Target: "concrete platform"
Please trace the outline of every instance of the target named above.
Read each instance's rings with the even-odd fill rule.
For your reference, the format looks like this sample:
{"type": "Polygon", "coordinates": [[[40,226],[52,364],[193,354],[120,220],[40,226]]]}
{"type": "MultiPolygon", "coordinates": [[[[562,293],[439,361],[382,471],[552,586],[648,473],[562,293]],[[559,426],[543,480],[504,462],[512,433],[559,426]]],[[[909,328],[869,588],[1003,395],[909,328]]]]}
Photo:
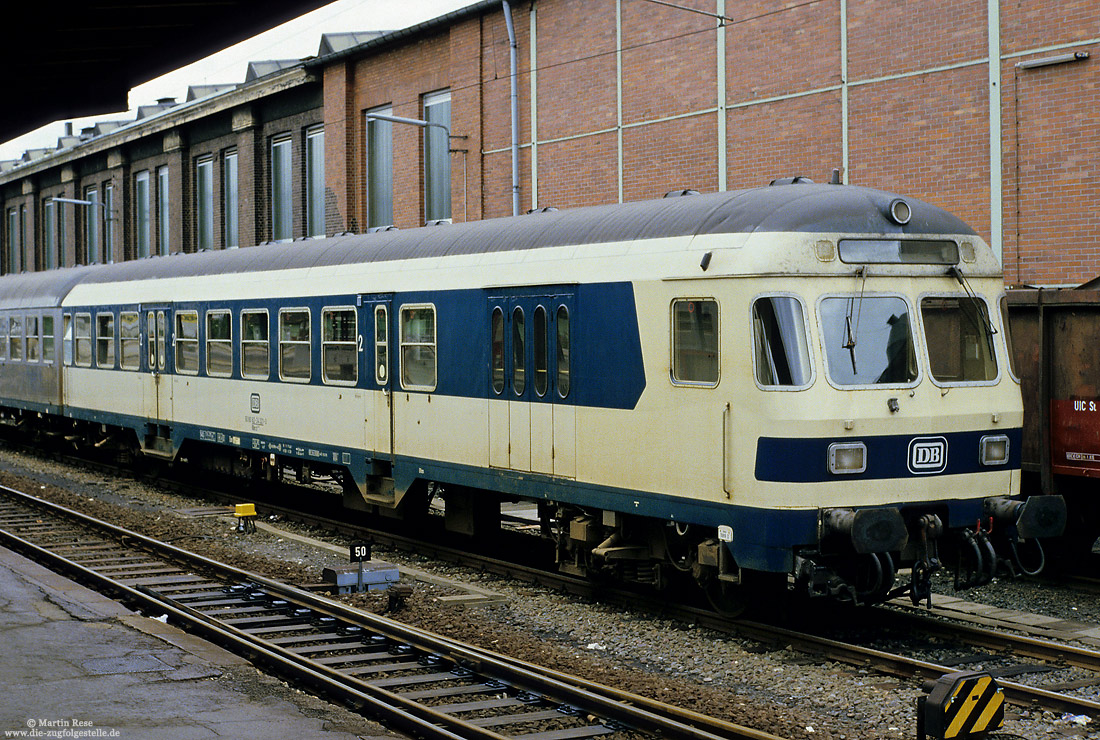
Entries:
{"type": "Polygon", "coordinates": [[[6,549],[0,551],[0,737],[75,737],[174,740],[210,740],[221,738],[268,740],[273,737],[336,740],[398,737],[381,726],[337,706],[289,688],[234,655],[174,627],[133,612],[6,549]]]}

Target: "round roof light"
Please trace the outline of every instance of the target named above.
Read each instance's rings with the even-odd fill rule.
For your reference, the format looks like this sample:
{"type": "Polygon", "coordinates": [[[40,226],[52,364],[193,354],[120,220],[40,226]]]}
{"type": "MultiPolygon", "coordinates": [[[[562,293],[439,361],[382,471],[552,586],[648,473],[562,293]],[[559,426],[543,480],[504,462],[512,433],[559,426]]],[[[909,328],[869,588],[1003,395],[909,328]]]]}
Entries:
{"type": "Polygon", "coordinates": [[[897,198],[892,200],[889,206],[890,218],[900,225],[904,225],[909,222],[912,214],[910,206],[901,198],[897,198]]]}

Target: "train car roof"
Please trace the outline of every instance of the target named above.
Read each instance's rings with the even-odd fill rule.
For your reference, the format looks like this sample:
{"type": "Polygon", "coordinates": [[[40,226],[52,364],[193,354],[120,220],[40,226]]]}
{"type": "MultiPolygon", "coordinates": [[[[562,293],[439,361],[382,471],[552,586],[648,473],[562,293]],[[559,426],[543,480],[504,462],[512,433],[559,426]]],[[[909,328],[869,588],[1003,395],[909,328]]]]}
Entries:
{"type": "Polygon", "coordinates": [[[913,217],[903,226],[889,219],[889,204],[900,195],[856,186],[796,184],[544,212],[457,224],[301,241],[129,261],[122,263],[11,276],[0,279],[0,308],[21,305],[57,305],[76,284],[118,282],[254,272],[546,248],[712,234],[766,232],[817,232],[835,234],[971,234],[976,233],[958,218],[940,208],[906,196],[913,217]]]}

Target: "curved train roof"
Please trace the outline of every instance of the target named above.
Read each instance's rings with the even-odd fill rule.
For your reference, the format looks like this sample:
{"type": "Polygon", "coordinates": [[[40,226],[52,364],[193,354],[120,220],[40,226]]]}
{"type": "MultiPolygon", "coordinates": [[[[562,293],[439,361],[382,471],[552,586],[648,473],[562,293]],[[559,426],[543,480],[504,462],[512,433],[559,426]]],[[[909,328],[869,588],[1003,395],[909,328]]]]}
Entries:
{"type": "Polygon", "coordinates": [[[214,251],[0,277],[0,308],[31,305],[56,306],[77,283],[98,283],[250,272],[520,250],[709,234],[767,232],[812,232],[866,234],[976,234],[970,227],[945,210],[905,196],[913,215],[904,227],[888,219],[889,205],[897,195],[864,187],[830,185],[798,184],[587,207],[441,226],[266,245],[236,250],[214,251]]]}

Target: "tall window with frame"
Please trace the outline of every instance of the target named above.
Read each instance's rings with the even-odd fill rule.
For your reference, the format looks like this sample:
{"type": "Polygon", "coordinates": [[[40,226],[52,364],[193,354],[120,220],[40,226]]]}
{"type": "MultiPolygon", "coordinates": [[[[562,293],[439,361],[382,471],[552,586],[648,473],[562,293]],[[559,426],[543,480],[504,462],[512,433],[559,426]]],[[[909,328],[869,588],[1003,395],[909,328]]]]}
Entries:
{"type": "Polygon", "coordinates": [[[44,269],[53,269],[56,265],[57,244],[56,239],[56,217],[57,205],[48,197],[42,204],[42,221],[43,249],[42,260],[44,269]]]}
{"type": "Polygon", "coordinates": [[[306,131],[306,236],[321,237],[326,235],[325,220],[325,207],[324,130],[323,126],[315,126],[306,131]]]}
{"type": "Polygon", "coordinates": [[[16,208],[9,208],[7,214],[7,225],[8,273],[18,273],[20,270],[20,264],[21,246],[19,242],[18,211],[16,208]]]}
{"type": "Polygon", "coordinates": [[[401,383],[404,389],[434,391],[437,383],[436,344],[436,319],[434,306],[428,305],[401,306],[400,339],[401,383]]]}
{"type": "Polygon", "coordinates": [[[267,310],[247,310],[241,312],[241,371],[243,377],[268,379],[270,373],[269,320],[267,310]]]}
{"type": "Polygon", "coordinates": [[[370,118],[371,114],[393,116],[393,108],[388,105],[366,111],[367,195],[368,226],[372,228],[393,225],[393,124],[389,121],[379,120],[370,118]]]}
{"type": "MultiPolygon", "coordinates": [[[[85,247],[86,251],[86,264],[99,263],[101,259],[100,248],[100,228],[101,216],[99,212],[100,206],[96,205],[83,206],[85,247]]],[[[85,189],[84,194],[84,200],[94,203],[99,203],[98,187],[92,186],[85,189]]]]}
{"type": "Polygon", "coordinates": [[[671,379],[674,384],[712,387],[718,385],[720,372],[719,311],[717,302],[712,299],[683,299],[674,301],[672,305],[672,350],[671,379]]]}
{"type": "Polygon", "coordinates": [[[115,364],[115,357],[116,353],[115,346],[115,319],[113,313],[99,313],[96,317],[96,366],[103,369],[113,369],[115,364]]]}
{"type": "Polygon", "coordinates": [[[175,315],[176,319],[175,334],[175,363],[177,372],[187,374],[197,374],[199,369],[199,323],[197,311],[177,311],[175,315]]]}
{"type": "Polygon", "coordinates": [[[223,215],[224,247],[229,248],[235,248],[240,246],[239,237],[239,193],[238,170],[238,156],[236,148],[225,152],[222,164],[223,215]]]}
{"type": "Polygon", "coordinates": [[[332,384],[355,384],[358,379],[357,326],[357,315],[354,307],[327,308],[322,311],[322,369],[324,382],[332,384]]]}
{"type": "Polygon", "coordinates": [[[74,334],[75,344],[74,361],[77,366],[90,367],[92,358],[92,346],[91,313],[75,314],[74,321],[74,334]]]}
{"type": "Polygon", "coordinates": [[[148,171],[141,171],[135,176],[134,189],[135,250],[137,258],[150,257],[150,241],[151,237],[150,220],[150,175],[148,171]]]}
{"type": "Polygon", "coordinates": [[[291,169],[292,153],[292,142],[289,136],[283,136],[272,140],[270,169],[271,183],[271,238],[275,241],[289,241],[293,236],[292,193],[292,173],[291,169]]]}
{"type": "Polygon", "coordinates": [[[232,337],[231,314],[229,310],[211,310],[206,313],[206,366],[207,376],[232,376],[232,337]]]}
{"type": "Polygon", "coordinates": [[[311,377],[311,322],[309,309],[282,309],[279,314],[279,374],[281,379],[301,382],[308,381],[311,377]]]}
{"type": "Polygon", "coordinates": [[[46,315],[41,318],[41,361],[53,365],[56,359],[56,353],[55,320],[53,316],[46,315]]]}
{"type": "Polygon", "coordinates": [[[21,315],[12,315],[10,319],[9,338],[9,349],[8,356],[11,361],[21,361],[23,358],[23,321],[21,315]]]}
{"type": "Polygon", "coordinates": [[[196,161],[195,189],[196,237],[196,247],[200,250],[209,250],[214,248],[214,223],[213,162],[212,157],[206,156],[196,161]]]}
{"type": "MultiPolygon", "coordinates": [[[[57,227],[56,231],[57,235],[57,267],[63,267],[67,266],[66,252],[68,231],[66,217],[66,210],[60,206],[56,208],[57,214],[57,227]]],[[[58,195],[63,198],[63,193],[58,195]]]]}
{"type": "Polygon", "coordinates": [[[161,255],[168,255],[170,246],[170,229],[169,170],[167,166],[161,166],[156,169],[157,185],[156,201],[157,205],[157,230],[158,236],[157,253],[161,255]]]}
{"type": "Polygon", "coordinates": [[[26,353],[26,360],[29,362],[38,362],[40,358],[39,336],[39,317],[32,315],[27,315],[25,319],[26,353]]]}
{"type": "Polygon", "coordinates": [[[445,90],[423,95],[423,120],[439,125],[424,127],[424,167],[425,197],[424,208],[426,221],[432,221],[451,218],[451,188],[449,139],[448,135],[451,121],[451,90],[445,90]]]}
{"type": "Polygon", "coordinates": [[[114,210],[114,192],[113,183],[107,183],[103,184],[104,202],[104,259],[105,263],[110,263],[114,262],[114,251],[115,219],[113,214],[114,210]]]}
{"type": "Polygon", "coordinates": [[[19,239],[22,251],[22,262],[24,270],[33,271],[35,268],[35,256],[33,252],[33,241],[27,238],[27,208],[25,204],[20,205],[19,228],[20,232],[19,239]]]}
{"type": "Polygon", "coordinates": [[[119,360],[121,368],[127,370],[140,370],[140,314],[135,311],[124,311],[119,313],[119,326],[120,348],[119,360]]]}

